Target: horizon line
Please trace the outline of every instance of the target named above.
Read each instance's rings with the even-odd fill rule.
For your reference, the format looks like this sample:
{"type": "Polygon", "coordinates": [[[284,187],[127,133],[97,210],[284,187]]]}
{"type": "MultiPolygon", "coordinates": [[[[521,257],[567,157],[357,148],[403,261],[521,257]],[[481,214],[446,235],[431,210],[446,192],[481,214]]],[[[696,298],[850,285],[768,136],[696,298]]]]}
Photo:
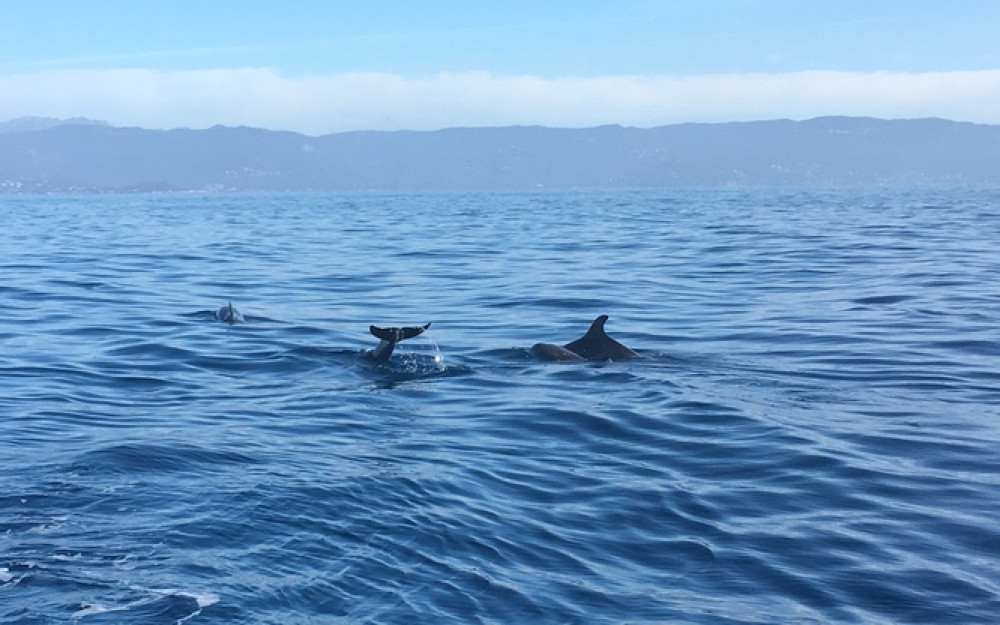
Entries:
{"type": "Polygon", "coordinates": [[[807,123],[825,120],[863,120],[889,123],[902,122],[936,121],[954,124],[990,127],[998,127],[1000,124],[969,121],[937,116],[907,117],[885,117],[869,115],[848,115],[828,114],[801,118],[781,117],[723,121],[684,121],[644,126],[616,123],[559,126],[543,124],[458,125],[427,129],[367,129],[345,130],[314,134],[282,128],[276,128],[244,124],[230,124],[220,123],[204,126],[182,126],[158,127],[129,124],[117,124],[109,121],[80,116],[62,118],[40,115],[24,115],[0,122],[0,135],[48,130],[61,126],[90,126],[124,130],[133,129],[155,132],[187,131],[200,132],[218,129],[241,129],[267,132],[295,134],[315,138],[336,135],[362,133],[429,133],[465,130],[533,129],[563,131],[580,131],[610,128],[619,128],[625,130],[651,130],[679,126],[710,126],[779,123],[807,123]],[[47,125],[23,130],[6,130],[6,126],[15,125],[19,122],[35,122],[47,125]]]}

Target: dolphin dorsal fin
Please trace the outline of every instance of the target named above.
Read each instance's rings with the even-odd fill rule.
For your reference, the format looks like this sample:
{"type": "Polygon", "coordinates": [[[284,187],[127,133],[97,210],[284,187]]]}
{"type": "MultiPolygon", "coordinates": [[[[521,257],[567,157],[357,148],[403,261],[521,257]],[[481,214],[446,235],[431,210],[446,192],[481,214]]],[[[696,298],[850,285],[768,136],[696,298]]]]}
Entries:
{"type": "Polygon", "coordinates": [[[607,314],[602,314],[594,320],[585,335],[585,338],[593,339],[600,337],[607,337],[607,336],[604,326],[609,318],[607,314]]]}
{"type": "Polygon", "coordinates": [[[605,334],[604,325],[608,319],[608,315],[601,315],[594,320],[586,333],[580,338],[565,345],[564,347],[586,359],[602,358],[605,344],[613,340],[605,334]]]}
{"type": "Polygon", "coordinates": [[[628,358],[638,356],[632,350],[607,335],[604,327],[609,315],[600,315],[592,323],[585,335],[579,339],[565,345],[564,348],[580,356],[586,360],[602,360],[628,358]]]}

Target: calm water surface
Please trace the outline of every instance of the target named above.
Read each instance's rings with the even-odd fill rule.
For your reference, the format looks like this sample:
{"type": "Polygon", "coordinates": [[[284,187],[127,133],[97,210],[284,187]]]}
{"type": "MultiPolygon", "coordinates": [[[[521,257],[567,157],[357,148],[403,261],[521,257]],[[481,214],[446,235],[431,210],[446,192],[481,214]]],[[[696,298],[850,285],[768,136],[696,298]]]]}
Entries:
{"type": "Polygon", "coordinates": [[[14,623],[994,623],[1000,609],[1000,190],[795,191],[791,190],[507,194],[7,197],[0,201],[0,622],[14,623]],[[587,364],[538,362],[528,348],[537,341],[568,343],[604,312],[610,333],[645,356],[634,361],[587,364]],[[370,365],[361,354],[375,344],[367,325],[428,323],[432,331],[402,345],[388,365],[370,365]],[[230,299],[248,320],[230,329],[211,313],[230,299]]]}

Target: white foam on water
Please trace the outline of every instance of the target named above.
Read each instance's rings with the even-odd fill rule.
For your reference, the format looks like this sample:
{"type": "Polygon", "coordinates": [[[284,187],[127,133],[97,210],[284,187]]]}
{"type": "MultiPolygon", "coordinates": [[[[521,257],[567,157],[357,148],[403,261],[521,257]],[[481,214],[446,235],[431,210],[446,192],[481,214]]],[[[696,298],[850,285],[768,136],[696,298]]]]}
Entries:
{"type": "Polygon", "coordinates": [[[199,594],[194,593],[178,592],[177,596],[184,596],[195,600],[199,608],[204,608],[215,604],[220,600],[219,596],[211,592],[207,592],[199,594]]]}
{"type": "Polygon", "coordinates": [[[79,560],[83,557],[81,553],[71,554],[61,554],[57,553],[52,555],[51,558],[53,561],[64,562],[71,562],[79,560]]]}
{"type": "Polygon", "coordinates": [[[29,531],[35,533],[47,534],[57,529],[70,518],[67,514],[62,516],[58,516],[51,518],[49,522],[40,524],[29,529],[29,531]]]}
{"type": "Polygon", "coordinates": [[[74,619],[81,619],[87,616],[112,612],[123,611],[127,610],[127,607],[115,607],[109,608],[99,604],[82,604],[80,609],[75,612],[70,616],[74,619]]]}
{"type": "Polygon", "coordinates": [[[176,589],[148,589],[148,592],[161,597],[169,597],[167,596],[181,597],[194,600],[197,606],[196,610],[190,614],[177,620],[175,624],[179,625],[201,614],[203,609],[216,603],[220,600],[219,596],[212,592],[197,593],[189,592],[176,589]]]}

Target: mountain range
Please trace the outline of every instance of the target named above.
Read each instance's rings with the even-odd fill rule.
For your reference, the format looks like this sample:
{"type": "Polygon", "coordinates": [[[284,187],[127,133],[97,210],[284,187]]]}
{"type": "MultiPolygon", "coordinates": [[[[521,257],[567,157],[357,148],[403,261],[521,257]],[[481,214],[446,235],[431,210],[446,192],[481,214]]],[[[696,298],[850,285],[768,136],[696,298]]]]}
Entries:
{"type": "Polygon", "coordinates": [[[499,190],[732,186],[841,186],[1000,185],[1000,126],[931,119],[896,120],[850,117],[825,117],[804,121],[784,120],[706,124],[679,124],[645,129],[615,126],[575,129],[536,127],[457,128],[434,131],[357,131],[318,136],[243,127],[159,130],[115,126],[87,119],[23,118],[0,124],[0,193],[215,192],[363,190],[499,190]]]}

